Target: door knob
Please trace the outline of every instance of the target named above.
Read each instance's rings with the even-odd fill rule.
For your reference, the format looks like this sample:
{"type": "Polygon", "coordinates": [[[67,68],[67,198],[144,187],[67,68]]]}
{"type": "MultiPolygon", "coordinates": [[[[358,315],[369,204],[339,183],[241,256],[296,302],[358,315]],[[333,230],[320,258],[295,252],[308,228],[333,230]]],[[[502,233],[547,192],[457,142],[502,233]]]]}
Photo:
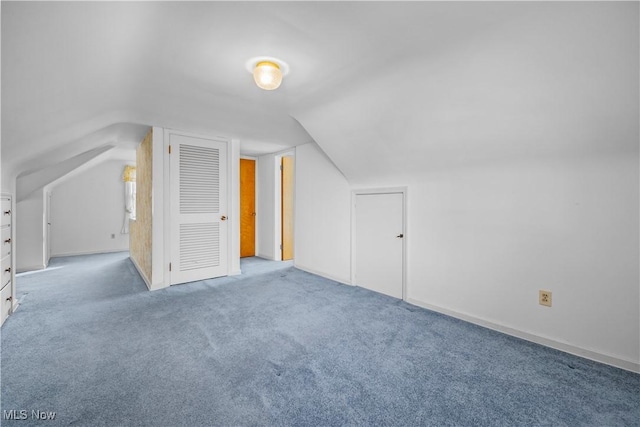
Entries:
{"type": "Polygon", "coordinates": [[[227,217],[223,215],[220,219],[223,221],[224,221],[228,218],[227,217]]]}
{"type": "Polygon", "coordinates": [[[404,237],[403,234],[400,234],[395,237],[399,238],[403,238],[404,237]]]}
{"type": "Polygon", "coordinates": [[[3,242],[6,244],[11,242],[11,238],[7,239],[3,242]]]}
{"type": "Polygon", "coordinates": [[[8,296],[10,297],[6,298],[6,301],[12,301],[12,296],[8,296]]]}

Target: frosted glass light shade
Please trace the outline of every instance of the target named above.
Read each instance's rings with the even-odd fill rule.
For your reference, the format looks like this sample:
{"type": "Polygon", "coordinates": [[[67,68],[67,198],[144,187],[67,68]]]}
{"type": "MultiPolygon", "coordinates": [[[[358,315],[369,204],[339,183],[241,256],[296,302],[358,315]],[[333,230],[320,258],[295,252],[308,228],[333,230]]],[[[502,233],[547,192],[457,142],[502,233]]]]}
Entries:
{"type": "Polygon", "coordinates": [[[254,79],[257,86],[265,90],[273,90],[278,88],[282,81],[282,73],[278,64],[266,61],[262,61],[257,64],[254,69],[253,74],[254,79]]]}

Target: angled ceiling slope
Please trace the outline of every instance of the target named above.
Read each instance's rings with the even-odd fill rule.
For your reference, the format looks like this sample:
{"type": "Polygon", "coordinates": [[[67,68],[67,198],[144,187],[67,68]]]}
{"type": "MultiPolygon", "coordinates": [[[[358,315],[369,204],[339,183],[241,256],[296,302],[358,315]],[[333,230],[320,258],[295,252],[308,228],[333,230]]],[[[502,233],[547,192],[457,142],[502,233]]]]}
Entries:
{"type": "Polygon", "coordinates": [[[285,57],[288,53],[255,42],[263,37],[265,14],[276,19],[277,14],[265,6],[252,7],[219,3],[111,2],[40,2],[36,3],[2,2],[2,9],[2,155],[5,164],[14,165],[15,174],[35,167],[21,165],[65,145],[118,123],[139,123],[206,133],[220,133],[241,140],[246,152],[254,154],[282,149],[311,141],[309,135],[287,111],[288,95],[285,87],[277,93],[267,94],[255,86],[243,65],[247,58],[266,53],[285,57]]]}
{"type": "Polygon", "coordinates": [[[356,183],[404,179],[426,173],[461,168],[491,167],[501,164],[516,164],[537,159],[573,159],[611,155],[638,156],[639,42],[639,6],[637,2],[485,3],[439,5],[441,13],[431,14],[431,4],[411,4],[417,15],[437,17],[435,24],[449,28],[438,28],[429,40],[428,31],[411,26],[403,34],[409,41],[400,44],[406,48],[414,41],[413,48],[392,57],[381,55],[377,66],[361,71],[362,78],[354,78],[323,94],[320,102],[301,103],[293,113],[350,181],[356,183]]]}
{"type": "MultiPolygon", "coordinates": [[[[569,154],[582,150],[632,150],[633,114],[637,119],[638,69],[638,4],[621,2],[563,3],[498,2],[2,2],[2,160],[18,173],[40,167],[46,155],[120,123],[151,125],[209,133],[217,132],[240,139],[245,155],[272,152],[315,140],[351,181],[365,180],[381,174],[398,175],[448,167],[488,164],[525,157],[569,154]],[[268,92],[257,89],[244,66],[246,59],[261,55],[282,58],[292,67],[279,90],[268,92]],[[609,145],[602,147],[602,136],[610,131],[609,145]]],[[[85,152],[80,141],[72,153],[85,152]]]]}
{"type": "Polygon", "coordinates": [[[97,158],[114,149],[114,146],[103,146],[88,151],[58,163],[49,166],[29,174],[18,176],[16,182],[16,198],[17,202],[28,199],[30,195],[36,191],[57,180],[97,158]]]}

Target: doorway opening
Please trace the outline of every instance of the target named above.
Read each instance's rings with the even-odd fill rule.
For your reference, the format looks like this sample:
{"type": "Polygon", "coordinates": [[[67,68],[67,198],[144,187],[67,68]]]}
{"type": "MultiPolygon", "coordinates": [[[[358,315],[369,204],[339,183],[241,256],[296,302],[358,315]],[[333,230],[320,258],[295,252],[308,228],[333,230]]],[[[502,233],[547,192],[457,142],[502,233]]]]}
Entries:
{"type": "Polygon", "coordinates": [[[294,230],[295,170],[294,166],[295,153],[292,149],[278,153],[269,154],[255,158],[243,155],[240,159],[239,188],[240,198],[240,228],[239,232],[240,248],[240,256],[245,261],[254,256],[273,261],[291,261],[295,258],[294,239],[294,230]]]}

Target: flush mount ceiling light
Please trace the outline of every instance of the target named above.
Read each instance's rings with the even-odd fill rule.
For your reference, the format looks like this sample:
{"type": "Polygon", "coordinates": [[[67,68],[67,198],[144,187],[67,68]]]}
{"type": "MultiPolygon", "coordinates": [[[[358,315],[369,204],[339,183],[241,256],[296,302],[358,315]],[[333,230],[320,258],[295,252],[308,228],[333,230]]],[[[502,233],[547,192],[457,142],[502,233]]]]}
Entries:
{"type": "Polygon", "coordinates": [[[265,90],[273,90],[279,87],[282,81],[282,73],[279,66],[275,63],[267,61],[262,61],[257,64],[253,72],[253,76],[257,86],[265,90]]]}
{"type": "Polygon", "coordinates": [[[255,57],[257,58],[252,58],[245,64],[248,71],[252,73],[256,85],[262,89],[267,90],[273,90],[278,88],[282,81],[282,77],[288,73],[289,69],[288,65],[282,61],[278,59],[270,57],[255,57]]]}

